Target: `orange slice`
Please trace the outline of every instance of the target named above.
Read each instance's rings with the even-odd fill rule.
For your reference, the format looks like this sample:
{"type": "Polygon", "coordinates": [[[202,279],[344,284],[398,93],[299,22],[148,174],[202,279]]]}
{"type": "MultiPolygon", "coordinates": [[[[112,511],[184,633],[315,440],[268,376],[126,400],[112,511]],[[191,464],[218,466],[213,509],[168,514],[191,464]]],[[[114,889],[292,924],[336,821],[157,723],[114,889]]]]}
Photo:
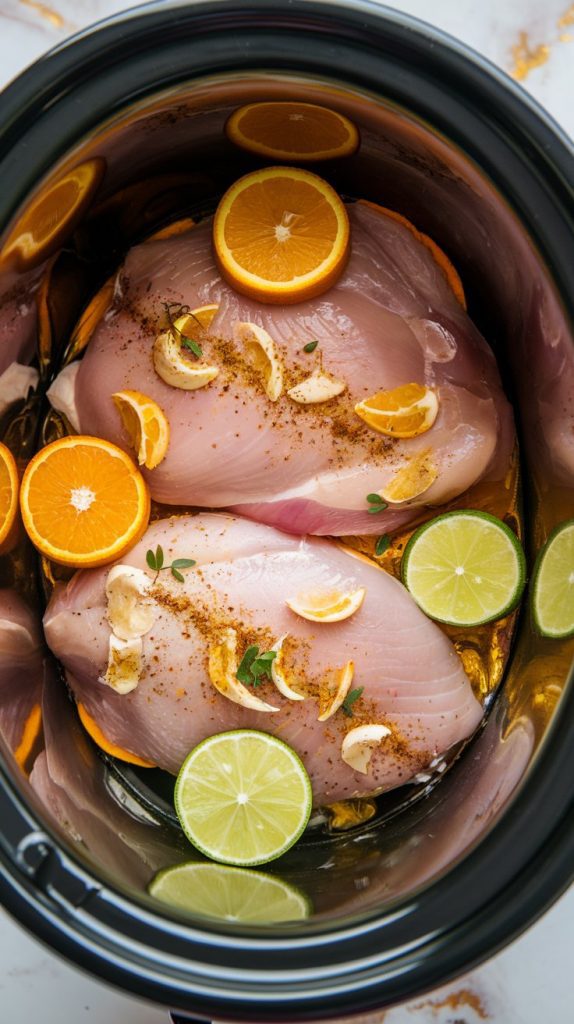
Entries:
{"type": "Polygon", "coordinates": [[[20,743],[14,752],[14,756],[17,763],[23,770],[38,739],[42,725],[42,713],[40,704],[35,704],[32,708],[25,722],[20,743]]]}
{"type": "Polygon", "coordinates": [[[380,492],[381,497],[388,503],[399,504],[414,499],[427,491],[438,476],[438,471],[432,460],[432,449],[426,449],[411,458],[396,474],[380,492]]]}
{"type": "Polygon", "coordinates": [[[8,552],[14,545],[17,539],[18,529],[17,513],[18,509],[18,490],[19,484],[17,466],[11,451],[4,444],[0,443],[0,555],[8,552]]]}
{"type": "Polygon", "coordinates": [[[249,152],[279,160],[302,162],[320,161],[347,156],[357,151],[360,139],[358,130],[348,118],[331,109],[315,104],[283,101],[251,103],[238,109],[228,119],[225,129],[230,140],[249,152]]]}
{"type": "Polygon", "coordinates": [[[101,566],[119,558],[140,539],[148,525],[150,510],[150,499],[147,486],[140,472],[127,454],[113,444],[99,438],[80,435],[62,438],[48,445],[36,454],[25,471],[20,492],[20,505],[25,528],[31,540],[40,552],[57,563],[79,568],[101,566]]]}
{"type": "Polygon", "coordinates": [[[157,766],[154,763],[147,761],[109,741],[105,736],[95,721],[88,713],[83,704],[77,703],[77,709],[81,722],[93,741],[106,753],[118,759],[139,766],[152,768],[157,766]]]}
{"type": "Polygon", "coordinates": [[[308,621],[330,623],[341,621],[350,617],[361,607],[366,593],[365,587],[349,592],[335,591],[301,594],[294,598],[287,599],[286,603],[293,612],[308,621]]]}
{"type": "Polygon", "coordinates": [[[438,398],[432,389],[416,383],[409,383],[388,391],[382,391],[355,405],[355,412],[369,427],[385,435],[401,438],[412,438],[425,432],[433,426],[438,412],[438,398]]]}
{"type": "Polygon", "coordinates": [[[80,164],[46,187],[34,198],[24,214],[20,217],[2,249],[2,261],[15,259],[21,268],[36,265],[54,252],[72,232],[92,200],[103,177],[106,165],[104,159],[96,158],[80,164]]]}
{"type": "Polygon", "coordinates": [[[288,167],[270,167],[248,174],[237,181],[223,196],[215,213],[213,231],[215,254],[221,274],[236,290],[265,303],[295,303],[324,293],[342,273],[348,257],[350,238],[348,216],[343,202],[327,182],[309,171],[288,167]]]}
{"type": "Polygon", "coordinates": [[[456,298],[466,311],[467,305],[463,285],[458,273],[450,260],[439,246],[427,235],[421,232],[406,218],[397,212],[361,198],[358,202],[375,210],[400,223],[410,231],[420,243],[428,249],[444,274],[456,298]]]}
{"type": "Polygon", "coordinates": [[[194,319],[199,326],[206,330],[210,327],[213,320],[218,311],[219,307],[217,304],[208,304],[191,310],[189,315],[194,319]]]}
{"type": "Polygon", "coordinates": [[[129,437],[130,443],[136,452],[139,465],[143,465],[150,470],[157,467],[165,457],[169,442],[170,432],[169,423],[162,409],[153,399],[137,391],[127,390],[111,394],[121,418],[122,423],[129,437]]]}

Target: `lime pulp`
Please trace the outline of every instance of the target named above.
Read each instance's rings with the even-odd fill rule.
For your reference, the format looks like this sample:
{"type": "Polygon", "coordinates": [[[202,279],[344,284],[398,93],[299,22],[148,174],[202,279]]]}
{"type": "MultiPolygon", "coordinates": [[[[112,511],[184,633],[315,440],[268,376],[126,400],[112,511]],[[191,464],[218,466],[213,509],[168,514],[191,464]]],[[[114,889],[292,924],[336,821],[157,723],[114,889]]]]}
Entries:
{"type": "Polygon", "coordinates": [[[563,638],[574,635],[574,519],[561,524],[553,530],[539,554],[535,566],[531,591],[531,608],[535,626],[540,635],[557,638],[563,638]]]}

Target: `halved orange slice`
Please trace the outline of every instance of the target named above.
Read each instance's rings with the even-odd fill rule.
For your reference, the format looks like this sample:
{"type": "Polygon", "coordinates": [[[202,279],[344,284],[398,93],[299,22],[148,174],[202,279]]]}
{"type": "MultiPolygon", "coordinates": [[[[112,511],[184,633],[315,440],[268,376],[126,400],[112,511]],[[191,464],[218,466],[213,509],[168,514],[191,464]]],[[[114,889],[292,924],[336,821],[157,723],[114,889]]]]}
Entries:
{"type": "Polygon", "coordinates": [[[191,310],[189,316],[202,328],[206,330],[210,327],[213,320],[218,311],[219,308],[218,304],[208,304],[191,310]]]}
{"type": "Polygon", "coordinates": [[[432,459],[432,449],[428,448],[413,456],[407,462],[394,476],[379,493],[386,502],[393,504],[400,504],[411,500],[426,492],[438,477],[438,470],[432,459]]]}
{"type": "Polygon", "coordinates": [[[80,435],[62,438],[48,445],[36,454],[25,471],[20,492],[20,505],[25,529],[37,549],[57,563],[74,567],[92,567],[104,565],[120,557],[141,538],[149,522],[150,498],[145,480],[129,456],[115,445],[99,438],[80,435]]]}
{"type": "Polygon", "coordinates": [[[127,390],[111,394],[131,443],[137,455],[138,464],[150,469],[157,467],[165,457],[169,442],[170,432],[169,423],[162,409],[153,399],[137,391],[127,390]]]}
{"type": "Polygon", "coordinates": [[[438,399],[434,390],[423,385],[415,383],[409,383],[387,391],[382,391],[355,405],[355,412],[369,427],[385,435],[401,438],[412,438],[425,432],[433,426],[438,412],[438,399]]]}
{"type": "Polygon", "coordinates": [[[466,311],[467,305],[463,285],[458,273],[450,260],[444,252],[434,241],[431,237],[421,232],[405,217],[397,212],[370,201],[362,199],[357,202],[375,210],[400,223],[410,231],[418,241],[428,249],[444,274],[457,300],[466,311]]]}
{"type": "Polygon", "coordinates": [[[11,451],[4,444],[0,443],[0,555],[8,552],[16,542],[18,531],[18,490],[19,486],[17,466],[11,451]]]}
{"type": "Polygon", "coordinates": [[[254,102],[238,109],[229,118],[225,128],[228,139],[252,153],[279,160],[302,162],[320,161],[347,156],[357,151],[360,140],[358,129],[347,117],[331,109],[315,104],[286,101],[254,102]]]}
{"type": "Polygon", "coordinates": [[[215,213],[213,228],[215,255],[221,274],[236,290],[265,303],[296,303],[323,293],[339,278],[348,258],[350,237],[348,216],[342,200],[326,181],[306,170],[289,167],[270,167],[248,174],[237,181],[223,196],[215,213]]]}
{"type": "Polygon", "coordinates": [[[113,743],[107,739],[94,719],[87,711],[82,703],[77,703],[78,714],[82,724],[94,742],[106,753],[118,759],[139,766],[152,768],[157,766],[153,763],[148,761],[113,743]]]}
{"type": "Polygon", "coordinates": [[[360,588],[356,590],[344,592],[337,590],[304,594],[300,594],[293,598],[286,599],[286,603],[293,612],[306,620],[314,622],[332,623],[347,619],[358,611],[364,600],[366,593],[366,588],[360,588]]]}

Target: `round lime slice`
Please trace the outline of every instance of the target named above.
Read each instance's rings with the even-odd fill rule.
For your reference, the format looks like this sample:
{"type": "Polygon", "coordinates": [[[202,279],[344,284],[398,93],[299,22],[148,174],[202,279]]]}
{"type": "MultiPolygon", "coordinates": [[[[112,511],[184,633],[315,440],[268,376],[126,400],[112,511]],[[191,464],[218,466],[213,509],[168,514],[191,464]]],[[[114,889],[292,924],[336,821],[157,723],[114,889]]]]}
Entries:
{"type": "Polygon", "coordinates": [[[311,908],[307,897],[296,888],[278,878],[256,871],[210,863],[189,862],[161,871],[150,883],[148,891],[154,897],[181,910],[229,921],[258,924],[268,924],[302,920],[309,916],[311,908]]]}
{"type": "Polygon", "coordinates": [[[501,520],[485,512],[473,510],[457,510],[440,516],[424,524],[414,532],[405,549],[401,569],[403,581],[417,603],[428,616],[443,623],[460,626],[475,626],[498,619],[510,612],[517,604],[524,588],[526,569],[524,554],[518,538],[501,520]]]}
{"type": "Polygon", "coordinates": [[[266,863],[282,855],[298,840],[308,822],[312,805],[312,792],[309,778],[299,757],[287,744],[263,732],[252,730],[237,730],[214,735],[200,743],[187,757],[180,771],[175,788],[175,806],[181,825],[189,840],[209,858],[228,864],[248,866],[266,863]]]}
{"type": "Polygon", "coordinates": [[[574,635],[574,520],[569,520],[554,529],[539,553],[535,566],[531,591],[531,608],[536,629],[543,636],[558,638],[563,638],[574,635]]]}

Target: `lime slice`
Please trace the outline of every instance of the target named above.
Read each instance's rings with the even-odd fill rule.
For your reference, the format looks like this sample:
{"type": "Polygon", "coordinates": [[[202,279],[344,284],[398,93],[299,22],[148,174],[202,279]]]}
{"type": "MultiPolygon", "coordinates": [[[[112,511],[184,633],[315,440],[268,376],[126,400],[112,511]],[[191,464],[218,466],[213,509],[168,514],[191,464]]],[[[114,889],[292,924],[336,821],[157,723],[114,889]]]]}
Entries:
{"type": "Polygon", "coordinates": [[[450,625],[475,626],[501,618],[516,606],[524,589],[526,567],[524,555],[518,538],[502,521],[487,513],[474,510],[458,510],[440,516],[423,525],[414,532],[405,549],[401,569],[403,581],[417,603],[429,617],[450,625]]]}
{"type": "Polygon", "coordinates": [[[552,531],[538,556],[533,575],[531,594],[531,605],[534,622],[537,630],[543,636],[562,638],[574,635],[574,519],[560,525],[552,531]]]}
{"type": "Polygon", "coordinates": [[[208,857],[224,863],[243,866],[262,864],[281,856],[298,840],[308,822],[312,805],[312,793],[310,781],[303,765],[296,753],[285,743],[265,733],[253,730],[236,730],[211,736],[198,745],[187,757],[180,771],[175,788],[175,806],[181,825],[189,840],[208,857]]]}
{"type": "Polygon", "coordinates": [[[245,923],[266,924],[301,920],[308,917],[311,909],[309,901],[302,892],[278,878],[256,871],[210,863],[197,863],[189,862],[161,871],[151,882],[149,888],[150,895],[181,910],[225,920],[245,923]]]}

